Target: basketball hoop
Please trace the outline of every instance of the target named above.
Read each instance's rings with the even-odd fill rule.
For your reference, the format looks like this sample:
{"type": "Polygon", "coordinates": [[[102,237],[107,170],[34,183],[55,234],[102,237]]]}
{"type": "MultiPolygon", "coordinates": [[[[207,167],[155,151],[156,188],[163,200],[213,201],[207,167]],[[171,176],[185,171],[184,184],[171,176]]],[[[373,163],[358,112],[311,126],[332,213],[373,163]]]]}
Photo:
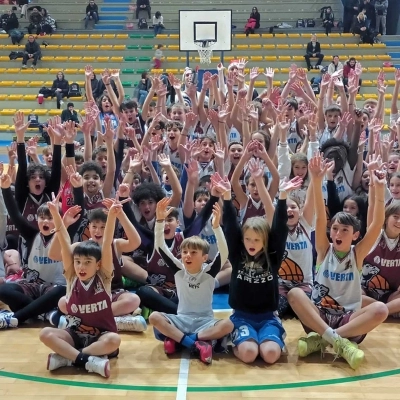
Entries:
{"type": "Polygon", "coordinates": [[[215,41],[207,40],[203,40],[201,41],[195,41],[195,44],[198,50],[198,51],[200,58],[200,63],[203,63],[210,64],[212,55],[213,47],[214,46],[216,42],[215,41]]]}

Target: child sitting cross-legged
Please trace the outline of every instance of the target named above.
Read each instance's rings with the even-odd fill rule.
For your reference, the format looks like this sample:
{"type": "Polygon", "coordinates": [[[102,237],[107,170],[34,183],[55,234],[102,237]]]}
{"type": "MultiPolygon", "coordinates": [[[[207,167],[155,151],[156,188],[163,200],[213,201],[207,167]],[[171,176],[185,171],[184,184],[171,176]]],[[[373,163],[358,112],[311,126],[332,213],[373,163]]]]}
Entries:
{"type": "Polygon", "coordinates": [[[171,211],[167,209],[171,200],[165,198],[157,203],[155,237],[155,247],[169,268],[175,270],[175,279],[179,301],[177,315],[155,312],[151,314],[149,319],[155,330],[156,337],[164,341],[164,349],[166,354],[171,354],[175,352],[179,344],[194,351],[198,352],[201,361],[207,364],[212,363],[212,346],[209,341],[220,339],[232,332],[234,326],[230,320],[215,320],[212,309],[212,298],[215,284],[214,278],[226,261],[228,256],[228,251],[226,241],[220,225],[221,209],[218,203],[214,204],[212,226],[216,237],[219,252],[211,263],[207,264],[209,244],[198,236],[194,236],[184,239],[181,245],[181,261],[175,258],[165,243],[164,232],[165,220],[171,211]]]}
{"type": "Polygon", "coordinates": [[[108,378],[110,374],[110,367],[108,358],[103,356],[111,356],[117,354],[121,340],[117,333],[117,329],[112,310],[111,285],[114,270],[113,265],[112,245],[116,220],[122,209],[121,203],[115,199],[109,210],[102,246],[93,241],[87,241],[80,243],[71,250],[71,241],[57,207],[59,196],[47,204],[53,217],[56,234],[60,243],[64,269],[64,273],[67,283],[67,290],[66,301],[68,314],[75,320],[75,324],[68,329],[44,328],[40,334],[40,340],[55,352],[49,355],[47,369],[51,371],[63,367],[72,365],[84,368],[89,372],[94,372],[108,378]]]}
{"type": "Polygon", "coordinates": [[[307,333],[307,337],[300,338],[298,345],[299,356],[304,357],[314,352],[323,351],[328,345],[332,345],[336,355],[344,358],[353,369],[357,369],[364,359],[364,353],[357,346],[365,337],[367,333],[375,328],[387,318],[388,312],[386,305],[380,302],[374,302],[361,309],[362,295],[360,277],[363,265],[363,261],[370,251],[379,236],[385,217],[384,199],[385,177],[386,171],[374,171],[371,175],[371,181],[375,188],[375,203],[372,220],[364,237],[355,245],[351,245],[358,237],[360,233],[360,223],[357,218],[347,212],[339,212],[331,219],[330,237],[333,243],[330,243],[326,235],[327,222],[322,191],[322,181],[331,163],[323,163],[320,154],[310,160],[309,169],[314,188],[314,195],[316,215],[315,244],[317,255],[316,273],[312,293],[311,300],[301,288],[294,288],[289,292],[287,297],[290,305],[299,318],[307,333]]]}

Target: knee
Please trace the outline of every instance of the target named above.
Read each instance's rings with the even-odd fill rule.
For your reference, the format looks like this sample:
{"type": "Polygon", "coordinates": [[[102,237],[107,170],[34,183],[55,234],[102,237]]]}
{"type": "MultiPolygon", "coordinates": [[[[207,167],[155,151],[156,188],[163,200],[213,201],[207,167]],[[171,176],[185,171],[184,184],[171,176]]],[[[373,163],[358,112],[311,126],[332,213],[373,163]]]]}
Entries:
{"type": "Polygon", "coordinates": [[[154,325],[155,326],[159,324],[162,321],[163,317],[160,312],[155,311],[150,314],[149,319],[150,324],[154,325]]]}
{"type": "Polygon", "coordinates": [[[132,310],[133,313],[140,303],[140,299],[138,295],[133,293],[126,292],[121,295],[120,299],[117,300],[117,302],[120,302],[126,304],[127,306],[131,306],[132,310]]]}
{"type": "Polygon", "coordinates": [[[238,348],[236,355],[241,361],[247,364],[252,363],[255,361],[258,355],[258,348],[256,344],[254,343],[242,343],[238,348]]]}
{"type": "Polygon", "coordinates": [[[53,336],[53,328],[47,327],[45,328],[43,328],[40,333],[39,336],[40,341],[45,344],[49,342],[53,336]]]}
{"type": "Polygon", "coordinates": [[[113,349],[113,351],[120,347],[121,342],[121,339],[119,335],[115,333],[110,333],[104,338],[104,342],[107,347],[113,349]]]}
{"type": "Polygon", "coordinates": [[[371,308],[372,316],[372,318],[376,321],[380,321],[382,322],[386,320],[388,316],[388,310],[387,305],[381,302],[374,302],[376,303],[372,303],[369,307],[371,308]]]}
{"type": "Polygon", "coordinates": [[[287,295],[287,299],[290,305],[292,306],[301,299],[301,298],[304,294],[303,290],[302,290],[299,288],[294,288],[290,290],[287,295]]]}
{"type": "Polygon", "coordinates": [[[279,359],[281,354],[281,350],[278,345],[274,346],[269,346],[265,348],[260,348],[260,355],[264,361],[268,364],[273,364],[279,359]]]}

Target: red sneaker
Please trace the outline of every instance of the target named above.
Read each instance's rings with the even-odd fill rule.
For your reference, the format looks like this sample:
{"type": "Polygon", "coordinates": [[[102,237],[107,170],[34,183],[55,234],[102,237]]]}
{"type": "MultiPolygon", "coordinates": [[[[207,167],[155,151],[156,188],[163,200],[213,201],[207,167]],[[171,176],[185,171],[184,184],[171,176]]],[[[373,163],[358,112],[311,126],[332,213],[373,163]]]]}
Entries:
{"type": "Polygon", "coordinates": [[[209,342],[201,341],[196,341],[195,343],[195,347],[199,353],[199,357],[201,361],[207,364],[211,364],[212,362],[212,352],[213,352],[211,344],[209,342]]]}
{"type": "Polygon", "coordinates": [[[164,341],[164,353],[168,355],[173,354],[177,352],[177,344],[173,339],[166,337],[164,341]]]}

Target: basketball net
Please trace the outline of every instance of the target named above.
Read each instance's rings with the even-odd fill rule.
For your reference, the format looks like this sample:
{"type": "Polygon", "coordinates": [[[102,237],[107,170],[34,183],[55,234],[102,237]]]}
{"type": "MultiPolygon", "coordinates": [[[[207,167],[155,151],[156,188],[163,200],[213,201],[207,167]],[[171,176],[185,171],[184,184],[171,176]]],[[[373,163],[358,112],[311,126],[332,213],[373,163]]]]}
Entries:
{"type": "Polygon", "coordinates": [[[215,44],[217,42],[205,41],[201,41],[199,42],[195,42],[196,47],[198,48],[198,52],[200,57],[200,63],[206,64],[210,64],[211,62],[212,52],[212,48],[215,44]]]}

